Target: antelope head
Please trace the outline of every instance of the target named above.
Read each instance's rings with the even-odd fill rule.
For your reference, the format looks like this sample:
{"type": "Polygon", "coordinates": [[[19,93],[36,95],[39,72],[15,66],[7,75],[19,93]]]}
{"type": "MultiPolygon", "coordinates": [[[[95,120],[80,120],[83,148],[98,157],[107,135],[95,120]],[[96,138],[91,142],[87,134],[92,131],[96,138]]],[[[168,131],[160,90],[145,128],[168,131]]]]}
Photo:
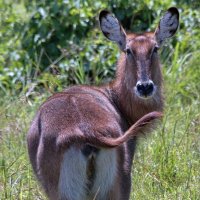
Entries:
{"type": "Polygon", "coordinates": [[[140,99],[149,99],[155,95],[161,84],[162,80],[162,76],[159,62],[159,58],[157,53],[160,48],[166,39],[172,37],[175,33],[178,27],[179,23],[179,13],[176,7],[170,7],[161,19],[158,26],[154,32],[148,32],[140,34],[130,33],[126,33],[126,32],[114,15],[107,11],[103,10],[99,16],[100,26],[103,33],[108,39],[117,43],[119,47],[122,52],[122,56],[121,60],[124,60],[122,69],[120,69],[122,74],[126,71],[126,75],[125,79],[127,79],[128,84],[134,95],[140,99]]]}

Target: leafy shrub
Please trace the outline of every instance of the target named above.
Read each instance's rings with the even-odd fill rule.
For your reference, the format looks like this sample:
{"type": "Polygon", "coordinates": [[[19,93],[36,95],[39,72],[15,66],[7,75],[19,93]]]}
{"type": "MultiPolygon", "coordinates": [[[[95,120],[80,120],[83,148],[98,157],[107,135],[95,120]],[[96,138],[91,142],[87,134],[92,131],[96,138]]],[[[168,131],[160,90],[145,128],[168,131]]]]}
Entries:
{"type": "MultiPolygon", "coordinates": [[[[177,57],[192,51],[198,51],[200,44],[199,38],[200,32],[198,27],[200,16],[197,5],[194,0],[192,8],[189,1],[179,0],[166,0],[165,2],[149,0],[142,1],[138,0],[114,0],[110,1],[90,0],[83,1],[79,0],[75,0],[43,1],[35,0],[33,1],[26,1],[19,3],[0,3],[1,9],[5,11],[2,14],[1,22],[0,65],[0,86],[3,92],[15,94],[22,91],[30,95],[34,91],[38,91],[43,92],[43,90],[51,92],[62,89],[63,85],[83,83],[94,83],[98,84],[103,81],[107,81],[113,77],[115,69],[115,64],[116,58],[119,54],[116,46],[104,38],[100,32],[98,26],[98,14],[101,9],[107,9],[113,12],[122,23],[126,30],[136,32],[154,30],[159,20],[159,16],[170,6],[176,6],[180,8],[181,16],[181,22],[179,34],[175,38],[179,40],[179,47],[177,57]]],[[[174,59],[173,52],[175,41],[162,52],[162,60],[166,66],[174,59]]],[[[189,61],[189,56],[185,61],[189,61]]]]}

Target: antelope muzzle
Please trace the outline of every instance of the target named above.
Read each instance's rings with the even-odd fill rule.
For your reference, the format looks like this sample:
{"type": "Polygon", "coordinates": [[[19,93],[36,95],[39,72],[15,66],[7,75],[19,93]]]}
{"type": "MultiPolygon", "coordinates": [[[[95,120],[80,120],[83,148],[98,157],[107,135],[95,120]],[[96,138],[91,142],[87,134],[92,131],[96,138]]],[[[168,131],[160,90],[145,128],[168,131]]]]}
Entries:
{"type": "Polygon", "coordinates": [[[149,98],[153,96],[155,91],[155,86],[153,82],[154,81],[149,80],[144,82],[138,81],[135,88],[136,95],[141,98],[145,99],[149,98]]]}

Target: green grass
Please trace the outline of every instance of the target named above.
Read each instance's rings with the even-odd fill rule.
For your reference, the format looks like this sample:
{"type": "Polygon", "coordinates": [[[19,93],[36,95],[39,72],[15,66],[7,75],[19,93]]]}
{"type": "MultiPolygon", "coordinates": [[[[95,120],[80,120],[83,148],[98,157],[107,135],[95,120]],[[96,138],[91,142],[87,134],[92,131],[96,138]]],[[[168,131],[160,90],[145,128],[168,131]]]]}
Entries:
{"type": "Polygon", "coordinates": [[[33,115],[32,107],[25,101],[21,98],[10,101],[8,98],[5,98],[6,103],[0,108],[0,132],[1,136],[0,143],[0,199],[4,200],[11,199],[44,199],[38,186],[33,175],[31,167],[29,161],[27,153],[26,142],[26,135],[30,121],[33,115]]]}
{"type": "MultiPolygon", "coordinates": [[[[187,199],[196,200],[200,198],[200,172],[199,168],[200,160],[200,110],[199,93],[200,89],[199,82],[200,73],[199,58],[199,52],[193,52],[193,56],[183,62],[183,58],[188,55],[179,54],[177,46],[175,55],[174,55],[172,64],[169,68],[166,62],[164,67],[165,91],[166,102],[165,109],[165,117],[157,130],[152,133],[149,137],[140,139],[135,158],[133,162],[133,170],[131,199],[153,199],[165,200],[172,199],[187,199]]],[[[0,109],[0,200],[14,199],[45,199],[40,187],[37,182],[34,176],[28,159],[26,143],[26,134],[31,121],[40,103],[46,98],[47,94],[37,95],[34,102],[26,98],[22,95],[14,98],[7,97],[1,98],[0,109]]],[[[82,75],[77,78],[85,77],[80,70],[82,75]]]]}
{"type": "Polygon", "coordinates": [[[166,109],[164,120],[160,128],[151,138],[144,141],[139,146],[134,162],[133,175],[133,191],[132,195],[133,199],[195,199],[199,199],[200,195],[200,176],[199,165],[200,161],[199,152],[199,134],[200,130],[199,121],[200,119],[199,112],[196,107],[192,105],[184,108],[178,106],[171,109],[166,109]]]}

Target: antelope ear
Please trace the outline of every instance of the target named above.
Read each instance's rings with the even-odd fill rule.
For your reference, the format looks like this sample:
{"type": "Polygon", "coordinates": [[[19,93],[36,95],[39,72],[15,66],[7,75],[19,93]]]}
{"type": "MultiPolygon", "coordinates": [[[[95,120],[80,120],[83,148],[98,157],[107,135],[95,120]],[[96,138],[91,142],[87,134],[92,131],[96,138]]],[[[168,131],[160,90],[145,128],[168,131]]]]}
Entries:
{"type": "Polygon", "coordinates": [[[121,50],[124,51],[126,47],[126,34],[123,28],[120,24],[116,17],[111,13],[105,10],[102,10],[99,15],[99,19],[100,27],[105,37],[106,37],[110,40],[116,42],[121,50]]]}
{"type": "Polygon", "coordinates": [[[155,32],[155,35],[158,45],[161,46],[164,40],[173,36],[176,32],[179,25],[179,13],[177,8],[173,7],[170,7],[165,14],[161,19],[157,28],[155,32]]]}

